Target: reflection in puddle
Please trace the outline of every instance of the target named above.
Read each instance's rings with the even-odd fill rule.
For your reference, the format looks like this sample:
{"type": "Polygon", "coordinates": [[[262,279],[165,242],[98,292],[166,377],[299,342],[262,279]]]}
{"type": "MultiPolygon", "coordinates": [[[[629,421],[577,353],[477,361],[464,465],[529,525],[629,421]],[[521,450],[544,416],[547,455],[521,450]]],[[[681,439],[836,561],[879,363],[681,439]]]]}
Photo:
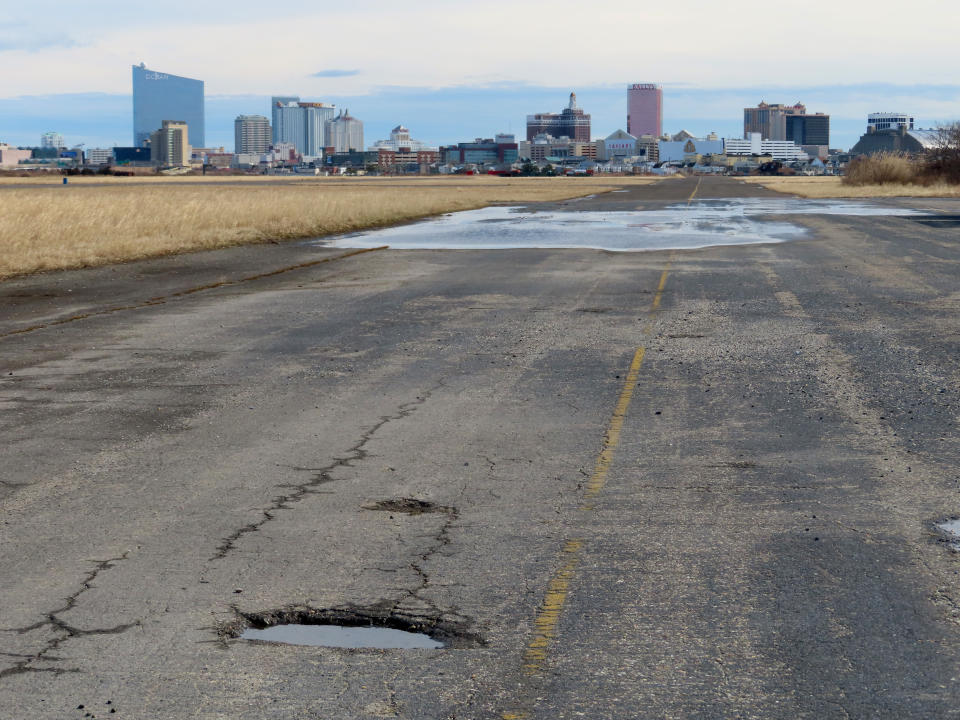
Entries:
{"type": "MultiPolygon", "coordinates": [[[[590,248],[617,251],[692,249],[713,246],[782,242],[804,236],[808,233],[804,227],[775,216],[799,215],[914,215],[916,211],[900,208],[887,208],[863,202],[788,198],[755,198],[749,199],[699,201],[690,205],[678,204],[661,209],[629,212],[573,211],[530,212],[526,208],[494,207],[455,213],[422,222],[334,238],[332,244],[337,247],[364,248],[386,245],[399,249],[590,248]]],[[[327,240],[310,242],[331,243],[327,240]]]]}
{"type": "Polygon", "coordinates": [[[950,548],[955,551],[960,552],[960,519],[953,519],[937,524],[937,527],[947,533],[952,538],[949,544],[950,548]]]}
{"type": "Polygon", "coordinates": [[[296,645],[347,648],[412,649],[436,649],[446,647],[444,643],[433,639],[426,634],[379,627],[347,627],[335,625],[293,624],[282,624],[261,629],[248,628],[240,635],[240,639],[255,640],[296,645]]]}

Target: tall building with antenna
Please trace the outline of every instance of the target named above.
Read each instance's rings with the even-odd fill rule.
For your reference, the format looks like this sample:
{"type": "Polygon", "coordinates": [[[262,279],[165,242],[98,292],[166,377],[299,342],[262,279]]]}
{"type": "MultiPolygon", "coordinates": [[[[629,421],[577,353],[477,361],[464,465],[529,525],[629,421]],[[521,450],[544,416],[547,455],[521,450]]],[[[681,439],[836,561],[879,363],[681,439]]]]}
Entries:
{"type": "Polygon", "coordinates": [[[527,116],[527,141],[532,141],[538,134],[546,134],[555,137],[567,136],[573,141],[584,142],[589,142],[591,133],[591,116],[578,107],[576,93],[572,92],[569,97],[568,106],[559,113],[540,113],[527,116]]]}

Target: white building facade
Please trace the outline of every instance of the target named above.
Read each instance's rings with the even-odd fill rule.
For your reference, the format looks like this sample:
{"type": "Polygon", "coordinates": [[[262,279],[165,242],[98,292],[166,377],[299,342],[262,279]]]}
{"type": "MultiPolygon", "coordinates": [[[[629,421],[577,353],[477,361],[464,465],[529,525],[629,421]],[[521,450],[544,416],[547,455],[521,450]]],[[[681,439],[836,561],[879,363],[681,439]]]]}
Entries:
{"type": "Polygon", "coordinates": [[[904,113],[879,112],[869,114],[868,119],[867,132],[874,132],[884,130],[899,130],[902,126],[907,130],[914,130],[914,118],[904,113]]]}
{"type": "Polygon", "coordinates": [[[619,129],[602,140],[602,149],[598,147],[598,154],[602,160],[621,159],[637,155],[637,138],[633,135],[621,129],[619,129]]]}
{"type": "Polygon", "coordinates": [[[348,152],[352,150],[359,151],[364,150],[363,122],[349,115],[349,110],[346,110],[326,124],[327,146],[332,147],[336,153],[348,152]]]}
{"type": "Polygon", "coordinates": [[[682,162],[692,156],[718,155],[724,153],[724,141],[693,138],[674,140],[666,141],[661,139],[658,143],[658,157],[660,162],[682,162]]]}
{"type": "Polygon", "coordinates": [[[63,136],[61,134],[54,132],[45,132],[41,137],[41,148],[54,148],[60,150],[66,149],[66,147],[63,136]]]}
{"type": "Polygon", "coordinates": [[[749,133],[749,137],[744,139],[736,138],[727,138],[722,141],[723,152],[728,155],[746,155],[769,156],[776,160],[799,161],[807,161],[811,158],[802,148],[791,141],[777,140],[763,140],[760,132],[749,133]]]}
{"type": "Polygon", "coordinates": [[[401,125],[399,125],[391,131],[390,139],[377,141],[371,148],[376,150],[383,149],[397,151],[403,148],[413,151],[433,149],[428,147],[426,143],[412,139],[409,130],[401,125]]]}
{"type": "Polygon", "coordinates": [[[112,163],[113,159],[113,151],[109,148],[90,148],[85,151],[87,165],[107,165],[112,163]]]}

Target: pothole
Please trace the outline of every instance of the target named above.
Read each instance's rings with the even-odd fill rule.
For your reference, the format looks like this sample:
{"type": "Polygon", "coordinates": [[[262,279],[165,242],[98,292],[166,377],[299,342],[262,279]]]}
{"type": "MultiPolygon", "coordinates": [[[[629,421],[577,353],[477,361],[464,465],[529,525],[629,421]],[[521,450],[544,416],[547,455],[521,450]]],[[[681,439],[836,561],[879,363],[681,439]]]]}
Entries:
{"type": "Polygon", "coordinates": [[[220,634],[227,638],[292,645],[355,649],[435,649],[477,647],[485,644],[480,636],[469,630],[469,625],[458,617],[451,619],[442,615],[434,616],[417,615],[375,606],[368,609],[332,609],[294,608],[255,613],[238,612],[239,620],[220,628],[220,634]]]}
{"type": "Polygon", "coordinates": [[[437,649],[447,647],[444,642],[435,640],[426,634],[380,627],[347,627],[336,625],[284,624],[261,629],[248,628],[238,637],[242,639],[298,645],[358,649],[363,648],[390,649],[437,649]]]}
{"type": "Polygon", "coordinates": [[[424,501],[412,498],[400,498],[396,499],[383,500],[373,504],[362,506],[368,510],[394,512],[412,515],[416,515],[430,513],[453,513],[456,509],[446,506],[438,505],[428,501],[424,501]]]}
{"type": "Polygon", "coordinates": [[[936,527],[947,535],[947,541],[949,548],[955,552],[960,552],[960,519],[956,518],[937,523],[936,527]]]}

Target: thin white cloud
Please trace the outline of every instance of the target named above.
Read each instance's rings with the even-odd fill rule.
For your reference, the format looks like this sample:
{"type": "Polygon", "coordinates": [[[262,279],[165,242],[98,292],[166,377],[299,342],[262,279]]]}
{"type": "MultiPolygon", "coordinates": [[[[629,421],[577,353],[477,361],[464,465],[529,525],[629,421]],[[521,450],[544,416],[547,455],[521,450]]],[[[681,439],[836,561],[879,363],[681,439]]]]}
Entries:
{"type": "Polygon", "coordinates": [[[332,69],[326,69],[311,74],[310,77],[321,78],[338,78],[355,76],[360,74],[360,70],[332,69]]]}
{"type": "Polygon", "coordinates": [[[0,53],[15,51],[21,51],[29,53],[36,53],[54,48],[69,48],[78,47],[82,44],[66,34],[55,34],[40,33],[42,34],[0,32],[0,53]]]}
{"type": "MultiPolygon", "coordinates": [[[[205,80],[208,93],[290,93],[321,97],[335,88],[338,94],[366,94],[386,85],[414,85],[439,88],[468,84],[521,83],[572,87],[648,80],[699,87],[776,84],[953,82],[956,57],[954,34],[959,12],[940,0],[912,0],[909,12],[878,13],[875,0],[808,0],[802,13],[770,5],[767,0],[743,0],[731,8],[703,0],[688,0],[681,4],[625,4],[620,0],[594,0],[586,17],[580,0],[487,1],[480,12],[474,3],[433,0],[408,0],[401,8],[385,0],[358,0],[348,5],[291,0],[266,19],[251,0],[212,0],[197,7],[193,22],[216,22],[217,32],[205,34],[203,42],[170,41],[182,35],[181,13],[172,11],[170,24],[158,23],[152,10],[117,0],[95,0],[81,12],[55,19],[58,32],[68,25],[76,37],[91,38],[88,47],[10,45],[0,56],[1,95],[10,97],[34,92],[130,91],[130,65],[143,61],[153,68],[205,80]],[[318,42],[301,42],[291,36],[291,27],[305,37],[316,37],[318,42]],[[362,42],[352,33],[342,28],[362,28],[362,42]],[[29,70],[20,62],[29,51],[29,70]],[[350,70],[362,64],[363,73],[350,70]]],[[[44,16],[38,12],[14,37],[42,37],[44,16]]],[[[188,6],[187,0],[175,0],[174,7],[188,6]]]]}

